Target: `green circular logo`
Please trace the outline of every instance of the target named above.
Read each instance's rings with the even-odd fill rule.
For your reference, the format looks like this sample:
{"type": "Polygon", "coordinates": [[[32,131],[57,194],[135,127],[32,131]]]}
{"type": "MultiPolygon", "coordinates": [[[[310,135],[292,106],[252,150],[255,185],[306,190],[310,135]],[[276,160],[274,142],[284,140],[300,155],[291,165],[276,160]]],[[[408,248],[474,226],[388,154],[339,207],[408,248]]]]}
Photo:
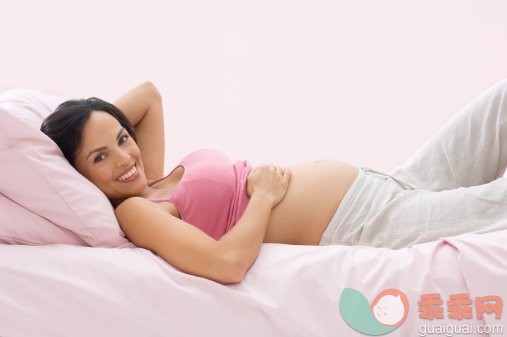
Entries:
{"type": "Polygon", "coordinates": [[[364,295],[352,288],[345,288],[341,295],[339,305],[341,314],[346,323],[355,330],[364,334],[371,335],[381,335],[389,333],[399,327],[404,321],[408,312],[408,300],[405,294],[397,289],[388,289],[381,291],[370,304],[364,295]]]}

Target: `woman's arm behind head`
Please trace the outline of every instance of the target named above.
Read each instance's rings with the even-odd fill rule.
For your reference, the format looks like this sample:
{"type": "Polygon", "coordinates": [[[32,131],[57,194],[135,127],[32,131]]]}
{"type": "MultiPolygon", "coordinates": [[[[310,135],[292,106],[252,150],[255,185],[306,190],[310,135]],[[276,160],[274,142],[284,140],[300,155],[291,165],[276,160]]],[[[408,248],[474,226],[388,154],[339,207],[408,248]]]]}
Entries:
{"type": "Polygon", "coordinates": [[[149,179],[155,179],[163,176],[165,143],[164,134],[164,120],[163,115],[162,98],[156,87],[150,82],[145,82],[127,92],[114,103],[125,115],[133,126],[135,130],[137,138],[137,143],[141,152],[145,170],[146,177],[149,179]]]}

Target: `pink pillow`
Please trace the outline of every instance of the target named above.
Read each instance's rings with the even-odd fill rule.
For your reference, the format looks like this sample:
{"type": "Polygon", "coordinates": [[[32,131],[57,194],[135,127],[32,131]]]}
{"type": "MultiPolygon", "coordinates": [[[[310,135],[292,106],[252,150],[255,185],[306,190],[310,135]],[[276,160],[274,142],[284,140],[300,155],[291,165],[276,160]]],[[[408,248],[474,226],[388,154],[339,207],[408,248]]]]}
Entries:
{"type": "Polygon", "coordinates": [[[82,176],[67,162],[57,145],[39,130],[42,120],[54,110],[63,99],[32,90],[24,89],[17,89],[0,93],[0,243],[21,244],[43,244],[62,243],[103,247],[111,247],[130,246],[115,217],[113,209],[107,198],[97,187],[82,176]]]}

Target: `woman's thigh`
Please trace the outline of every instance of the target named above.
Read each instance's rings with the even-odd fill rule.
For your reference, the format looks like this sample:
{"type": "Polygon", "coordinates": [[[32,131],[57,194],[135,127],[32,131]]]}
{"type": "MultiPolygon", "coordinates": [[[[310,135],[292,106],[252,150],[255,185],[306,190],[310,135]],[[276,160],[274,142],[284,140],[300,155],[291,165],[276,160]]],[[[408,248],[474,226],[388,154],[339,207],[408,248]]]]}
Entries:
{"type": "Polygon", "coordinates": [[[403,164],[394,171],[392,175],[407,182],[416,187],[433,191],[437,191],[484,184],[504,175],[507,164],[507,80],[495,85],[487,90],[457,114],[440,130],[403,164]]]}

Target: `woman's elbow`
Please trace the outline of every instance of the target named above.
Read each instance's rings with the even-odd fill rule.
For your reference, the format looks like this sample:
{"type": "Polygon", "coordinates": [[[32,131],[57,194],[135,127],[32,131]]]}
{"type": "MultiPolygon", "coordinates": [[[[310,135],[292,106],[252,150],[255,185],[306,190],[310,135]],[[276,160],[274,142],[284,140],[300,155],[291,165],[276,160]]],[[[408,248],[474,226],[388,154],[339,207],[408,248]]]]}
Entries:
{"type": "Polygon", "coordinates": [[[244,278],[246,275],[248,269],[245,265],[245,264],[238,261],[235,262],[234,261],[230,268],[230,283],[237,283],[242,282],[244,278]]]}
{"type": "Polygon", "coordinates": [[[243,280],[250,266],[246,263],[236,256],[227,256],[222,258],[221,268],[218,268],[218,272],[215,276],[215,280],[221,283],[226,284],[238,283],[243,280]]]}
{"type": "Polygon", "coordinates": [[[155,99],[159,100],[161,99],[161,95],[159,91],[152,81],[147,81],[142,84],[142,85],[145,90],[149,93],[149,95],[155,99]]]}

